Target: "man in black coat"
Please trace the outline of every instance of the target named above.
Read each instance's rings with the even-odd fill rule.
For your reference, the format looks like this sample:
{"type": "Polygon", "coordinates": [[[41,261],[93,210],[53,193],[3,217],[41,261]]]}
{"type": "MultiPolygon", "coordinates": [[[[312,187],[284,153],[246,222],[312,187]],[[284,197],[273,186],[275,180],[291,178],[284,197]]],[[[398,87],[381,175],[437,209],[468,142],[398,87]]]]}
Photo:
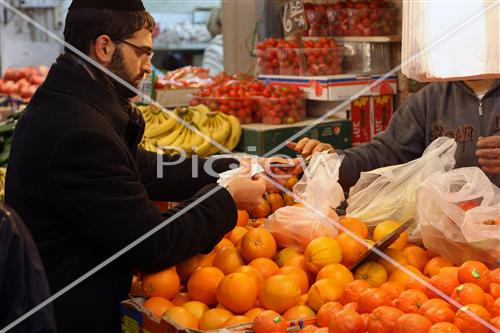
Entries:
{"type": "MultiPolygon", "coordinates": [[[[164,167],[164,179],[157,179],[157,155],[138,149],[144,130],[143,118],[130,104],[128,98],[136,95],[78,56],[67,50],[52,67],[44,83],[35,94],[18,125],[14,136],[6,182],[6,202],[20,214],[33,236],[43,261],[52,293],[57,292],[177,212],[217,187],[217,178],[204,171],[204,164],[214,162],[201,159],[188,159],[179,164],[164,167]],[[177,208],[161,213],[150,200],[183,201],[177,208]],[[197,164],[198,177],[192,177],[192,163],[197,164]]],[[[127,298],[134,268],[145,272],[155,272],[174,265],[198,253],[208,253],[224,235],[236,225],[237,208],[246,209],[255,206],[265,191],[265,180],[240,179],[198,203],[186,213],[55,301],[54,307],[58,332],[120,332],[119,302],[127,298]]],[[[74,0],[66,19],[65,34],[66,41],[136,88],[142,77],[151,71],[150,60],[154,20],[144,9],[141,0],[74,0]]],[[[212,168],[217,172],[226,171],[234,159],[217,159],[212,168]]]]}

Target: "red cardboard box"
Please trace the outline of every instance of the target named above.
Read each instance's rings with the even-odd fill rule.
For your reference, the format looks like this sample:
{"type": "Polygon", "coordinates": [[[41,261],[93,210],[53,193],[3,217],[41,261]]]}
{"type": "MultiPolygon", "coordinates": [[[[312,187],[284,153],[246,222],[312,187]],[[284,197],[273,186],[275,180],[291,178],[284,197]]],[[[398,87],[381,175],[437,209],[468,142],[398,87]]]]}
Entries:
{"type": "Polygon", "coordinates": [[[359,98],[352,102],[350,106],[351,109],[348,118],[352,121],[353,133],[352,143],[355,145],[371,141],[373,137],[387,128],[394,110],[393,103],[393,95],[381,95],[379,96],[364,96],[359,98]]]}
{"type": "Polygon", "coordinates": [[[366,96],[363,96],[351,102],[350,118],[352,122],[353,132],[352,143],[354,145],[371,141],[370,114],[371,109],[370,104],[370,97],[366,96]]]}
{"type": "Polygon", "coordinates": [[[372,97],[373,109],[373,128],[372,137],[382,131],[386,129],[392,116],[393,112],[393,95],[382,95],[380,96],[376,96],[372,97]]]}

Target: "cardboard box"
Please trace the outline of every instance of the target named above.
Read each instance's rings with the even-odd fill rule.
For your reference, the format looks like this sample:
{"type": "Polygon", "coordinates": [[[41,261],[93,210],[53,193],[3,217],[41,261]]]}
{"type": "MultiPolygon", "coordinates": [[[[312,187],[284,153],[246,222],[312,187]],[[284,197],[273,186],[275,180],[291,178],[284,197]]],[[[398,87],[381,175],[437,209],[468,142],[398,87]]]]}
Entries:
{"type": "Polygon", "coordinates": [[[155,90],[155,100],[160,104],[165,107],[170,107],[185,106],[189,105],[190,97],[194,92],[198,91],[198,88],[183,88],[181,89],[163,89],[155,90]]]}
{"type": "MultiPolygon", "coordinates": [[[[383,75],[375,75],[359,76],[352,74],[340,74],[342,75],[324,76],[300,76],[259,75],[259,80],[271,85],[292,85],[303,89],[307,94],[306,98],[311,100],[334,101],[339,101],[346,100],[368,87],[373,82],[381,78],[383,75]]],[[[364,96],[389,95],[393,95],[397,93],[397,76],[394,75],[387,78],[375,86],[363,93],[364,96]]]]}
{"type": "MultiPolygon", "coordinates": [[[[255,124],[242,125],[243,130],[239,145],[236,149],[238,151],[261,156],[266,154],[298,132],[318,119],[311,119],[289,125],[277,125],[255,124]]],[[[329,143],[334,147],[340,149],[348,148],[352,146],[352,130],[351,121],[347,120],[333,120],[327,119],[317,124],[299,137],[295,141],[299,140],[303,137],[307,137],[319,140],[323,142],[329,143]]],[[[295,152],[285,146],[273,154],[284,154],[288,156],[297,156],[295,152]]]]}
{"type": "Polygon", "coordinates": [[[374,97],[363,96],[354,101],[351,102],[351,109],[348,113],[348,117],[352,122],[353,131],[352,144],[356,145],[370,141],[376,135],[387,128],[393,113],[394,108],[393,103],[394,99],[392,95],[383,95],[381,96],[372,96],[374,97]]]}
{"type": "MultiPolygon", "coordinates": [[[[142,298],[133,298],[121,302],[120,306],[121,312],[121,321],[122,333],[179,333],[222,332],[222,330],[203,331],[199,330],[191,329],[180,326],[176,323],[170,320],[160,319],[155,318],[148,310],[143,307],[144,299],[142,298]]],[[[249,323],[226,328],[223,331],[227,333],[238,331],[245,331],[253,326],[249,323]]]]}

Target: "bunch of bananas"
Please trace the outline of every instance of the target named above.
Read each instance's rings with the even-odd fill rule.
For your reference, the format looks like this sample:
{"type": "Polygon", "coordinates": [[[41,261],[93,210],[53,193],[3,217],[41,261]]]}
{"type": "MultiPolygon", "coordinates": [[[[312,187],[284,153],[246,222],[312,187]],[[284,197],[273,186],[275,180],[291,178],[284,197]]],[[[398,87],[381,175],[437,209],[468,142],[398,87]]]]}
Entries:
{"type": "Polygon", "coordinates": [[[146,127],[142,143],[141,144],[144,149],[154,152],[172,154],[179,153],[178,149],[169,149],[169,147],[176,147],[185,151],[186,155],[190,155],[195,154],[203,157],[212,155],[221,152],[225,153],[234,149],[237,145],[241,136],[241,123],[236,117],[227,115],[220,112],[212,112],[204,105],[177,108],[172,111],[164,112],[153,105],[139,107],[142,113],[146,123],[146,127]],[[211,144],[215,142],[218,144],[211,144]]]}

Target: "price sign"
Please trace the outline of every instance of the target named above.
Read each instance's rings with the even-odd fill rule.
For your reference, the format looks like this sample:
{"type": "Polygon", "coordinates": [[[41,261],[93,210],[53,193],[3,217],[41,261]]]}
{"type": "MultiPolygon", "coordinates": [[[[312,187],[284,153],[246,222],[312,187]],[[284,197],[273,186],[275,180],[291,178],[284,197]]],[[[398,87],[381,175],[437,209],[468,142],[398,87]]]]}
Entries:
{"type": "Polygon", "coordinates": [[[304,10],[304,6],[302,0],[289,0],[284,3],[283,16],[283,26],[285,35],[292,35],[304,31],[308,30],[308,27],[306,17],[304,10]]]}

